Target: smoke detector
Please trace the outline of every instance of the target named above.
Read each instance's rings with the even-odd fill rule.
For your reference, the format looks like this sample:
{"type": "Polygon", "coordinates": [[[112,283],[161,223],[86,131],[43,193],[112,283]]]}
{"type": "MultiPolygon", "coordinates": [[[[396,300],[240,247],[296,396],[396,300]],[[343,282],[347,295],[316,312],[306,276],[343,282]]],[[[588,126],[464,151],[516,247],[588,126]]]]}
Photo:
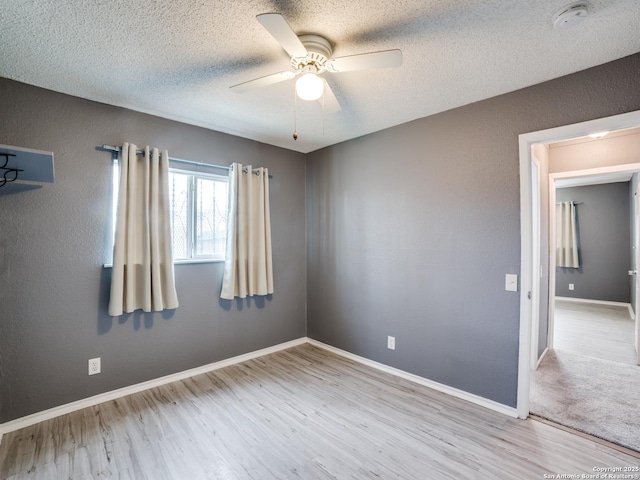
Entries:
{"type": "Polygon", "coordinates": [[[563,29],[571,27],[580,23],[589,15],[589,4],[583,1],[579,1],[571,4],[564,8],[555,15],[553,19],[553,25],[555,29],[563,29]]]}

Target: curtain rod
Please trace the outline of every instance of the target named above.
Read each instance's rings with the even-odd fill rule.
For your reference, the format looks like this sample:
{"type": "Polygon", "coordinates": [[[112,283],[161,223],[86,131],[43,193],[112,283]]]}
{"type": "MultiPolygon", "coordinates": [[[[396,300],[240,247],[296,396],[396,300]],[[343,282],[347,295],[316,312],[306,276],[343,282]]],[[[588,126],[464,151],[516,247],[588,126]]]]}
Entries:
{"type": "MultiPolygon", "coordinates": [[[[583,204],[585,202],[576,202],[573,201],[569,202],[575,205],[583,204]]],[[[556,203],[556,205],[559,205],[563,203],[564,202],[560,202],[556,203]]]]}
{"type": "MultiPolygon", "coordinates": [[[[169,156],[169,161],[176,163],[183,163],[200,167],[207,167],[212,168],[223,169],[229,171],[232,167],[228,166],[219,165],[204,163],[170,157],[169,156]]],[[[99,149],[106,151],[110,151],[114,153],[118,153],[121,152],[121,147],[110,145],[103,144],[99,149]]],[[[139,149],[135,152],[138,154],[144,153],[144,149],[139,149]]],[[[273,178],[273,174],[269,173],[269,178],[273,178]]]]}

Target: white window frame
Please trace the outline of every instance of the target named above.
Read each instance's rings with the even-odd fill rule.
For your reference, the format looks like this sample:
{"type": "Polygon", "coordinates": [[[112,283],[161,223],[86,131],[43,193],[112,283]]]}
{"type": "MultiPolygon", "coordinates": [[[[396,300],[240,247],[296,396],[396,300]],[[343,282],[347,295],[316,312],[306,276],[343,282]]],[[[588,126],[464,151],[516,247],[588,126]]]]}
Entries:
{"type": "Polygon", "coordinates": [[[200,178],[228,183],[228,177],[220,175],[193,171],[178,168],[170,167],[168,172],[185,175],[189,175],[188,184],[189,182],[188,205],[188,212],[189,222],[187,230],[188,240],[189,258],[174,259],[174,264],[200,263],[221,262],[225,261],[225,254],[201,255],[196,254],[197,246],[195,242],[196,232],[196,219],[197,211],[195,206],[197,195],[197,179],[200,178]]]}
{"type": "MultiPolygon", "coordinates": [[[[225,254],[207,255],[195,255],[197,249],[194,242],[196,223],[196,211],[195,207],[197,184],[197,179],[200,178],[228,183],[228,176],[213,174],[203,172],[170,167],[168,172],[189,175],[189,186],[188,211],[189,219],[188,238],[190,258],[178,259],[174,259],[174,264],[191,264],[225,262],[225,254]]],[[[113,246],[115,243],[115,233],[120,175],[120,165],[117,158],[114,158],[112,168],[112,208],[111,241],[110,258],[113,254],[113,246]]],[[[112,267],[112,257],[111,262],[105,264],[104,267],[112,267]]],[[[172,236],[173,234],[173,224],[172,226],[172,236]]]]}

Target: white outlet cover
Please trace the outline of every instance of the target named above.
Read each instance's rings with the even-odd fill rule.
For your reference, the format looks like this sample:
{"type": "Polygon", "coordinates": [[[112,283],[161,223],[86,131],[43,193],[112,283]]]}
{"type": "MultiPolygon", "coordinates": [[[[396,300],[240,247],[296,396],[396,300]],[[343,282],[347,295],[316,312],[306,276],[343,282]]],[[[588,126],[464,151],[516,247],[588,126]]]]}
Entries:
{"type": "Polygon", "coordinates": [[[89,359],[88,364],[88,373],[89,375],[93,375],[101,373],[101,358],[99,357],[97,358],[89,359]]]}
{"type": "Polygon", "coordinates": [[[387,347],[388,349],[395,350],[395,337],[392,336],[388,336],[388,340],[387,347]]]}

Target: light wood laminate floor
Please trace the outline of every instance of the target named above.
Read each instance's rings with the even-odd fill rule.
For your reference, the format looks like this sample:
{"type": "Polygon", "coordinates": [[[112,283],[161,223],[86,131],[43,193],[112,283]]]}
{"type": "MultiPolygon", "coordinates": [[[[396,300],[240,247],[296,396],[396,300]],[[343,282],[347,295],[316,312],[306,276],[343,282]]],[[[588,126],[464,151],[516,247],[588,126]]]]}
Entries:
{"type": "Polygon", "coordinates": [[[88,408],[5,435],[0,448],[0,478],[5,479],[191,479],[455,479],[543,479],[545,474],[593,473],[593,467],[621,467],[637,465],[640,460],[540,422],[516,420],[305,344],[288,350],[88,408]]]}
{"type": "Polygon", "coordinates": [[[628,364],[637,364],[637,356],[634,343],[635,323],[630,317],[628,308],[622,306],[575,302],[556,298],[555,303],[554,332],[554,349],[563,350],[573,353],[628,364]]]}

